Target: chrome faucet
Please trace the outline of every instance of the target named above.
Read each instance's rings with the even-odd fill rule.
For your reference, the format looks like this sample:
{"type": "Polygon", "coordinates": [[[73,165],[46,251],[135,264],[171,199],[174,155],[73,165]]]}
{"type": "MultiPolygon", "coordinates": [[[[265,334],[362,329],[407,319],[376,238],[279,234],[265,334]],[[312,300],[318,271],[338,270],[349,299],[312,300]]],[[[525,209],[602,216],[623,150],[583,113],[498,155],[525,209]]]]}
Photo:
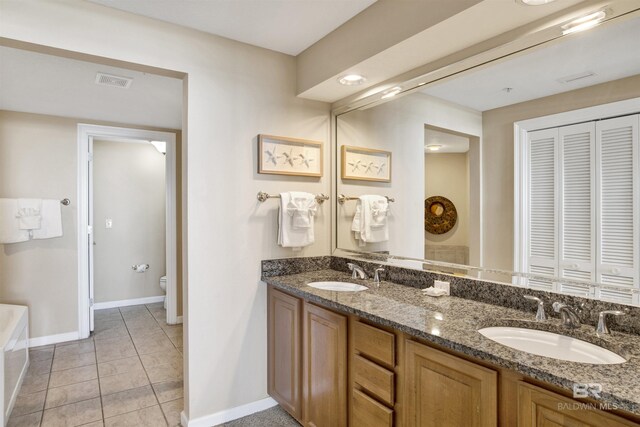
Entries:
{"type": "Polygon", "coordinates": [[[367,279],[367,277],[365,272],[362,267],[361,267],[354,263],[348,263],[347,265],[350,271],[352,271],[352,279],[356,279],[358,278],[363,279],[367,279]]]}
{"type": "Polygon", "coordinates": [[[375,286],[379,286],[380,282],[380,274],[381,272],[385,272],[385,269],[381,266],[375,269],[374,278],[374,283],[377,285],[375,286]]]}
{"type": "Polygon", "coordinates": [[[599,334],[609,334],[611,333],[607,325],[606,319],[606,315],[610,314],[617,316],[626,314],[622,311],[614,310],[607,311],[603,311],[599,313],[598,323],[595,331],[599,334]]]}
{"type": "Polygon", "coordinates": [[[561,319],[563,326],[569,328],[574,329],[579,327],[581,323],[578,313],[574,309],[570,307],[565,304],[558,302],[554,302],[552,306],[556,313],[560,313],[561,319]]]}
{"type": "Polygon", "coordinates": [[[524,298],[530,300],[537,302],[536,322],[537,321],[545,321],[546,317],[544,309],[544,301],[540,298],[528,295],[524,295],[524,298]]]}

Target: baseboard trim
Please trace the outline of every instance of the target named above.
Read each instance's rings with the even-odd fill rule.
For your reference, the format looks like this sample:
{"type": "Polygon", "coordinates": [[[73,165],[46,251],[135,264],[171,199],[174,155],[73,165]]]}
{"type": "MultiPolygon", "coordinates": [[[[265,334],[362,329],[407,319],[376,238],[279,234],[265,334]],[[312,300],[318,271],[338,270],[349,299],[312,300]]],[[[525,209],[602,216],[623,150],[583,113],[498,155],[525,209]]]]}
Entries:
{"type": "Polygon", "coordinates": [[[277,405],[276,401],[269,397],[264,399],[225,410],[206,416],[190,420],[186,416],[184,410],[181,414],[181,422],[184,427],[206,427],[215,426],[265,410],[277,405]]]}
{"type": "Polygon", "coordinates": [[[94,303],[94,309],[96,310],[121,307],[136,305],[149,304],[153,303],[164,302],[165,296],[154,296],[152,297],[148,297],[116,301],[94,303]]]}
{"type": "Polygon", "coordinates": [[[80,333],[77,331],[67,333],[31,338],[29,340],[29,347],[37,347],[47,345],[55,344],[64,342],[78,340],[79,338],[79,334],[80,333]]]}

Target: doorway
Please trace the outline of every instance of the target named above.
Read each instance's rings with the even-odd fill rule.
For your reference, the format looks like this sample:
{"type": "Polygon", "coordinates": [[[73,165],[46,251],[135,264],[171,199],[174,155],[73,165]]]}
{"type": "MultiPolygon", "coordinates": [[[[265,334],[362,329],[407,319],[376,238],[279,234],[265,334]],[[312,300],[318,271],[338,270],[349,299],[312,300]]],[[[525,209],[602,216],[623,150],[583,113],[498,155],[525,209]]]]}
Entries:
{"type": "MultiPolygon", "coordinates": [[[[111,303],[97,303],[95,299],[96,267],[95,259],[96,227],[114,228],[113,218],[96,218],[94,191],[95,187],[94,165],[96,144],[111,143],[139,144],[164,146],[165,156],[164,169],[165,183],[165,244],[166,300],[167,304],[166,319],[167,324],[176,324],[179,320],[177,314],[177,275],[176,164],[176,137],[175,133],[126,128],[80,124],[78,128],[78,182],[79,218],[87,220],[80,220],[78,225],[79,291],[79,330],[81,338],[86,338],[94,328],[94,309],[99,308],[109,308],[155,302],[144,298],[121,299],[111,303]]],[[[132,260],[131,268],[134,275],[147,272],[152,266],[141,260],[132,260]]]]}

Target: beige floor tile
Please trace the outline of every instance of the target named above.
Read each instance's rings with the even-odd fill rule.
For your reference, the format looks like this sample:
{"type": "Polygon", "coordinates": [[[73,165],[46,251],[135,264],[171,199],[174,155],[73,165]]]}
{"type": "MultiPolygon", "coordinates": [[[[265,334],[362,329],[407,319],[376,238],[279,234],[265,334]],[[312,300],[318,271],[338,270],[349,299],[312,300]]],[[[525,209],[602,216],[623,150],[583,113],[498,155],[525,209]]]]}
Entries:
{"type": "Polygon", "coordinates": [[[95,344],[96,346],[96,350],[99,350],[111,348],[115,346],[118,346],[130,343],[132,343],[131,337],[127,335],[123,337],[116,337],[108,339],[97,340],[95,344]]]}
{"type": "Polygon", "coordinates": [[[118,415],[152,406],[159,404],[150,385],[143,387],[103,396],[103,411],[105,419],[118,415]]]}
{"type": "Polygon", "coordinates": [[[51,372],[52,360],[31,361],[27,372],[27,376],[34,376],[46,374],[51,372]]]}
{"type": "Polygon", "coordinates": [[[152,368],[156,366],[168,364],[181,365],[183,364],[183,358],[181,354],[175,349],[164,351],[159,352],[140,355],[140,358],[145,369],[152,368]]]}
{"type": "Polygon", "coordinates": [[[128,337],[128,332],[125,326],[118,327],[101,331],[95,332],[94,337],[96,344],[100,340],[107,340],[111,339],[124,337],[128,337]]]}
{"type": "Polygon", "coordinates": [[[134,341],[136,349],[139,355],[148,354],[173,350],[175,347],[173,343],[163,334],[162,336],[156,335],[152,335],[148,337],[144,337],[138,340],[134,341]]]}
{"type": "Polygon", "coordinates": [[[183,368],[182,364],[166,364],[146,369],[149,378],[152,384],[161,382],[172,381],[183,381],[183,368]]]}
{"type": "Polygon", "coordinates": [[[136,370],[142,368],[142,364],[138,356],[134,356],[128,358],[120,359],[108,362],[100,363],[98,365],[98,371],[99,377],[111,376],[112,375],[120,374],[136,370]]]}
{"type": "Polygon", "coordinates": [[[132,389],[141,387],[150,384],[146,373],[142,367],[140,366],[137,370],[100,378],[100,387],[102,395],[106,395],[132,389]]]}
{"type": "Polygon", "coordinates": [[[97,397],[100,395],[98,380],[92,380],[80,383],[49,389],[46,398],[45,409],[47,409],[70,404],[97,397]]]}
{"type": "Polygon", "coordinates": [[[128,327],[128,331],[130,335],[133,339],[141,338],[147,336],[155,334],[163,333],[163,331],[157,323],[155,323],[155,326],[146,326],[138,328],[134,328],[128,327]]]}
{"type": "Polygon", "coordinates": [[[180,412],[184,409],[184,404],[183,399],[179,399],[161,404],[161,408],[170,427],[180,426],[181,418],[180,412]]]}
{"type": "Polygon", "coordinates": [[[147,316],[134,318],[125,320],[127,328],[133,328],[135,329],[143,327],[151,327],[158,326],[158,322],[150,314],[147,316]]]}
{"type": "Polygon", "coordinates": [[[94,332],[97,332],[104,331],[117,328],[121,328],[125,326],[124,320],[122,319],[113,319],[111,320],[106,320],[98,322],[95,322],[94,328],[94,332]]]}
{"type": "Polygon", "coordinates": [[[58,371],[85,366],[92,365],[96,364],[96,352],[90,352],[88,353],[77,354],[65,356],[55,356],[53,360],[52,371],[58,371]]]}
{"type": "Polygon", "coordinates": [[[37,361],[48,360],[53,359],[54,351],[55,347],[51,346],[46,348],[33,348],[29,350],[29,357],[31,362],[37,361]]]}
{"type": "Polygon", "coordinates": [[[45,410],[42,423],[42,427],[63,427],[80,426],[85,424],[102,420],[102,414],[100,398],[94,398],[94,399],[82,401],[76,403],[45,410]]]}
{"type": "Polygon", "coordinates": [[[20,395],[24,395],[34,393],[39,391],[46,390],[48,386],[49,378],[50,374],[49,373],[41,375],[29,375],[25,376],[22,386],[19,392],[20,395]]]}
{"type": "Polygon", "coordinates": [[[84,424],[80,427],[104,427],[104,423],[101,419],[100,421],[93,422],[88,424],[84,424]]]}
{"type": "Polygon", "coordinates": [[[114,345],[109,347],[103,348],[98,347],[96,355],[99,363],[130,357],[137,355],[136,350],[132,342],[127,342],[122,344],[114,345]]]}
{"type": "Polygon", "coordinates": [[[85,339],[69,341],[64,342],[56,344],[56,348],[64,347],[65,346],[78,344],[82,344],[95,341],[94,340],[92,336],[90,337],[85,339]]]}
{"type": "Polygon", "coordinates": [[[164,302],[158,302],[154,303],[146,304],[144,305],[149,309],[155,308],[159,308],[164,309],[164,302]]]}
{"type": "Polygon", "coordinates": [[[42,415],[42,411],[25,415],[17,416],[12,415],[8,422],[7,427],[39,427],[41,421],[42,415]]]}
{"type": "Polygon", "coordinates": [[[95,351],[95,345],[93,339],[87,341],[77,342],[69,344],[56,346],[55,355],[58,356],[63,357],[71,355],[87,353],[95,351]]]}
{"type": "Polygon", "coordinates": [[[49,384],[49,388],[54,388],[83,382],[97,378],[97,369],[95,364],[61,371],[52,372],[49,384]]]}
{"type": "Polygon", "coordinates": [[[12,412],[12,416],[16,417],[22,415],[28,414],[36,412],[43,410],[46,396],[46,391],[40,391],[32,394],[22,395],[17,397],[12,412]]]}
{"type": "Polygon", "coordinates": [[[122,318],[119,308],[111,308],[113,309],[108,309],[96,310],[94,313],[94,319],[96,323],[104,321],[115,320],[121,320],[122,318]]]}
{"type": "Polygon", "coordinates": [[[159,405],[156,405],[148,408],[114,417],[105,419],[105,427],[162,427],[167,425],[159,405]]]}
{"type": "Polygon", "coordinates": [[[153,384],[152,386],[159,402],[162,403],[174,400],[183,398],[184,393],[183,390],[183,381],[167,381],[153,384]]]}

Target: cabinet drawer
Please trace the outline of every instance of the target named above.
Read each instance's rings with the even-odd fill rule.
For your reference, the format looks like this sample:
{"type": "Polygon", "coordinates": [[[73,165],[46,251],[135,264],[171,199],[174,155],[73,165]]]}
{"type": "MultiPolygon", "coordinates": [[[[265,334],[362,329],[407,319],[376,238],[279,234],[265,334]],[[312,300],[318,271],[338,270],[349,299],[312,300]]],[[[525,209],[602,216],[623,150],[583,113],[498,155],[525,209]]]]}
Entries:
{"type": "Polygon", "coordinates": [[[357,355],[354,355],[353,362],[353,369],[354,381],[369,392],[377,397],[385,403],[391,406],[394,406],[394,373],[376,364],[357,355]]]}
{"type": "Polygon", "coordinates": [[[354,349],[364,355],[391,367],[395,366],[395,336],[391,333],[382,330],[357,321],[353,322],[353,331],[354,349]]]}
{"type": "Polygon", "coordinates": [[[389,409],[358,390],[353,389],[353,394],[352,411],[353,409],[352,418],[353,426],[357,427],[361,426],[372,427],[391,427],[393,423],[393,410],[389,409]]]}

